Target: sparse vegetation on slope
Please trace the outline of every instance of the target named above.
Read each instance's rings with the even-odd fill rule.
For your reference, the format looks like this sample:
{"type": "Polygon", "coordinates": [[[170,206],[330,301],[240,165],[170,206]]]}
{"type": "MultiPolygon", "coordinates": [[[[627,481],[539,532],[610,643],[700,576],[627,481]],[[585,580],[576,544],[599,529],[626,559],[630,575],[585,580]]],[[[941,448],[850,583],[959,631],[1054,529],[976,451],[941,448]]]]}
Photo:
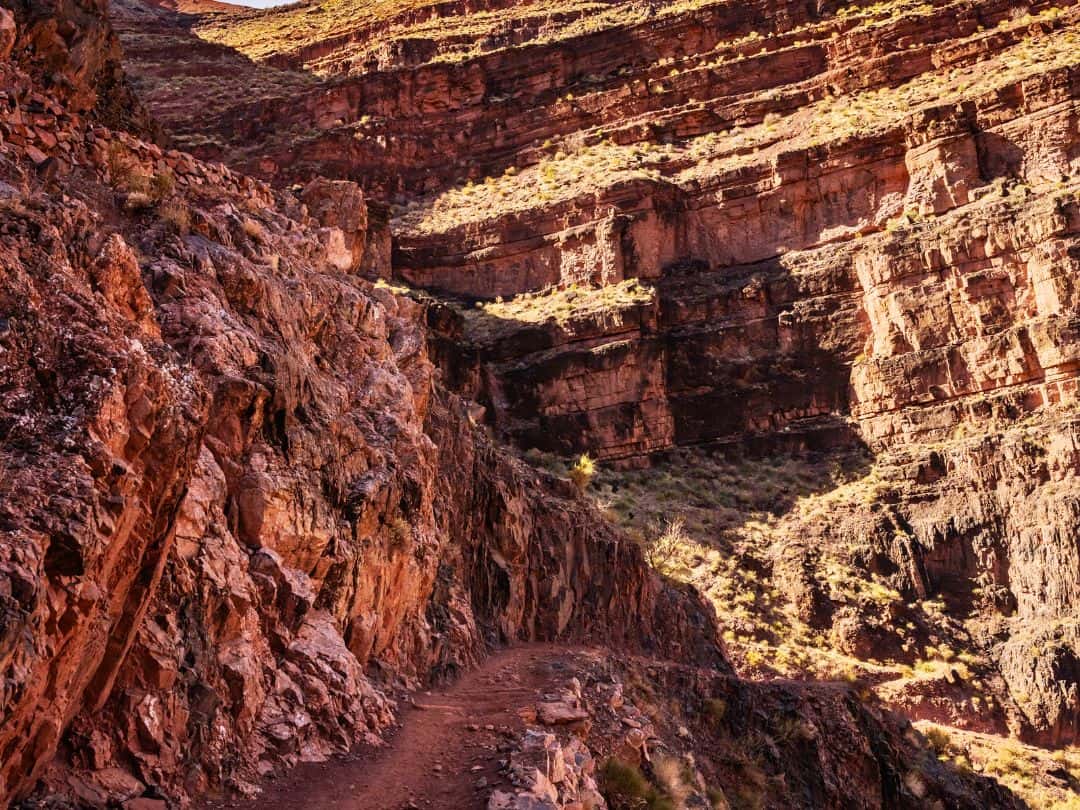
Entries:
{"type": "MultiPolygon", "coordinates": [[[[754,116],[747,110],[717,110],[721,114],[737,116],[730,127],[661,142],[646,140],[622,144],[601,138],[574,146],[540,146],[536,165],[459,186],[399,209],[396,227],[411,236],[453,232],[472,223],[566,202],[621,183],[666,182],[689,190],[707,178],[771,160],[778,155],[882,132],[914,121],[921,111],[943,108],[1058,69],[1080,65],[1080,35],[1072,28],[1031,35],[1032,23],[1022,20],[1002,28],[1019,32],[1017,41],[983,60],[962,64],[943,73],[928,70],[904,84],[830,96],[786,110],[778,98],[774,105],[785,112],[754,116]]],[[[1061,12],[1051,8],[1038,17],[1052,22],[1061,12]]],[[[709,111],[707,102],[690,105],[709,111]]],[[[1060,176],[1045,180],[1056,184],[1060,176]]]]}

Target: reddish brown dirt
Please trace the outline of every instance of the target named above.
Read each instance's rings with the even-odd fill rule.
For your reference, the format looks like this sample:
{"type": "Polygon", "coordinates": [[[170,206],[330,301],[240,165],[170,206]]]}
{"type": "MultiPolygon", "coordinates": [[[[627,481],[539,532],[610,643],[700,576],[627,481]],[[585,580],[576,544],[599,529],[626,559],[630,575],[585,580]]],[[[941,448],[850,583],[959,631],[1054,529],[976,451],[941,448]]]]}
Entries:
{"type": "Polygon", "coordinates": [[[204,807],[242,810],[293,810],[304,807],[328,810],[403,810],[407,808],[434,808],[460,810],[484,807],[492,789],[505,781],[499,773],[500,748],[523,724],[517,710],[534,704],[539,695],[565,681],[573,651],[563,646],[529,644],[500,651],[445,690],[417,693],[401,716],[401,726],[384,748],[363,748],[350,757],[325,763],[301,765],[254,800],[208,803],[204,807]]]}

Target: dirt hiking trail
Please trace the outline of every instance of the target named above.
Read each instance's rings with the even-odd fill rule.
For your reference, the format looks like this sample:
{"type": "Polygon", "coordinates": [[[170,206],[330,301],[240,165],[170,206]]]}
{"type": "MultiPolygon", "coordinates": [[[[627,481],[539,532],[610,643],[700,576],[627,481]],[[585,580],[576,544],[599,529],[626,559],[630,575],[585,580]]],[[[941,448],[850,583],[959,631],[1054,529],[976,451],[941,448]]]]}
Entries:
{"type": "Polygon", "coordinates": [[[405,705],[400,715],[402,727],[387,735],[388,744],[380,748],[362,748],[349,756],[324,763],[300,765],[277,781],[264,783],[264,793],[255,799],[207,802],[202,807],[241,810],[466,810],[485,807],[492,789],[506,783],[499,770],[499,761],[507,755],[499,751],[524,724],[517,710],[534,704],[540,694],[562,685],[573,672],[569,665],[575,651],[564,646],[529,644],[501,650],[444,690],[415,693],[412,705],[405,705]]]}

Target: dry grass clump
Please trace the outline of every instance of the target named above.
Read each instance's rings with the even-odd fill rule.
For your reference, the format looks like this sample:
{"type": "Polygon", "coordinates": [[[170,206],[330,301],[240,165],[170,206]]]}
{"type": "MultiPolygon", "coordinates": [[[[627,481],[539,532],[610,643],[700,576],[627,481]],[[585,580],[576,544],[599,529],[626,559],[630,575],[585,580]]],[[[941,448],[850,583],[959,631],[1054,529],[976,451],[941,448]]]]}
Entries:
{"type": "Polygon", "coordinates": [[[1080,784],[1080,749],[1073,747],[1051,751],[1010,739],[960,730],[920,720],[915,725],[925,737],[930,748],[940,760],[962,770],[969,770],[993,778],[1014,792],[1034,810],[1076,810],[1078,794],[1070,785],[1080,784]]]}
{"type": "Polygon", "coordinates": [[[167,213],[170,218],[178,219],[179,215],[173,197],[175,189],[175,177],[169,169],[157,172],[147,171],[136,155],[121,142],[112,142],[107,151],[107,164],[110,182],[113,188],[125,195],[123,205],[125,210],[135,212],[153,209],[169,202],[174,203],[167,213]]]}
{"type": "Polygon", "coordinates": [[[705,701],[704,708],[707,715],[713,723],[720,723],[726,717],[728,706],[725,700],[718,698],[712,698],[705,701]]]}
{"type": "Polygon", "coordinates": [[[649,304],[655,300],[655,290],[636,279],[628,279],[618,283],[599,286],[571,284],[562,288],[522,294],[510,299],[476,303],[476,307],[463,309],[468,338],[477,343],[487,343],[498,339],[524,325],[554,322],[562,328],[572,329],[574,324],[588,320],[599,321],[605,326],[621,326],[626,311],[649,304]]]}
{"type": "MultiPolygon", "coordinates": [[[[172,168],[161,160],[138,150],[121,140],[113,140],[108,144],[104,164],[109,185],[114,189],[124,210],[130,213],[148,215],[145,224],[175,235],[186,236],[192,231],[197,195],[189,200],[191,185],[185,180],[178,180],[172,168]],[[157,226],[151,226],[156,218],[157,226]]],[[[240,221],[240,229],[250,237],[262,242],[265,236],[262,224],[244,215],[240,221]]],[[[259,196],[245,193],[237,202],[239,207],[251,210],[259,210],[259,196]]],[[[212,170],[209,174],[211,181],[220,182],[228,188],[228,178],[212,170]]],[[[219,170],[227,176],[227,169],[219,170]]]]}
{"type": "Polygon", "coordinates": [[[675,810],[676,804],[648,780],[636,767],[616,758],[610,758],[604,762],[599,771],[599,783],[601,791],[612,810],[675,810]]]}
{"type": "Polygon", "coordinates": [[[175,199],[163,202],[157,209],[158,217],[174,232],[180,235],[187,235],[191,228],[191,213],[187,204],[181,200],[175,199]]]}
{"type": "Polygon", "coordinates": [[[245,235],[256,242],[264,242],[266,237],[265,230],[262,224],[256,220],[250,217],[244,217],[242,221],[242,229],[245,235]]]}
{"type": "Polygon", "coordinates": [[[110,181],[113,187],[121,191],[147,192],[149,188],[150,175],[144,172],[138,159],[126,146],[118,142],[114,142],[109,145],[107,156],[107,163],[110,181]]]}
{"type": "Polygon", "coordinates": [[[107,163],[111,185],[118,191],[141,195],[156,202],[171,194],[175,183],[172,173],[168,171],[153,173],[146,170],[137,156],[122,143],[113,141],[108,148],[107,163]]]}
{"type": "Polygon", "coordinates": [[[685,520],[679,516],[668,521],[664,529],[646,542],[646,556],[650,565],[665,574],[667,567],[681,551],[689,546],[691,542],[685,531],[685,520]]]}
{"type": "Polygon", "coordinates": [[[831,560],[824,563],[823,570],[818,575],[824,574],[820,579],[834,601],[865,601],[880,606],[886,606],[900,600],[902,596],[895,590],[878,581],[871,579],[851,566],[836,560],[831,560]]]}

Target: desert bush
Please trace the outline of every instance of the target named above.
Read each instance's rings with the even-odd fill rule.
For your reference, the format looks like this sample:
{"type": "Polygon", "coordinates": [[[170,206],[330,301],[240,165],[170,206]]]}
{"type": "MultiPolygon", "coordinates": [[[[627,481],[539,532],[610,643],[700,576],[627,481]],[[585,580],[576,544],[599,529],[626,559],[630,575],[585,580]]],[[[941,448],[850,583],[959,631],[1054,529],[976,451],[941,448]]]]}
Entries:
{"type": "Polygon", "coordinates": [[[135,212],[147,210],[154,206],[154,202],[150,195],[141,191],[130,191],[127,195],[123,203],[124,210],[130,212],[135,212]]]}
{"type": "Polygon", "coordinates": [[[595,463],[588,454],[582,454],[571,468],[569,472],[570,478],[580,491],[584,491],[588,486],[596,474],[596,468],[595,463]]]}
{"type": "Polygon", "coordinates": [[[110,145],[107,158],[110,180],[113,187],[119,191],[127,193],[128,197],[124,204],[125,210],[142,210],[158,205],[171,196],[175,187],[175,177],[169,169],[151,174],[143,168],[137,156],[121,143],[115,142],[110,145]]]}
{"type": "Polygon", "coordinates": [[[653,768],[657,781],[663,788],[664,792],[676,806],[681,807],[692,791],[687,785],[687,778],[693,774],[678,758],[670,756],[661,756],[654,761],[653,768]]]}
{"type": "Polygon", "coordinates": [[[814,728],[810,723],[797,717],[787,717],[776,720],[774,724],[774,729],[777,740],[786,743],[806,741],[812,740],[816,735],[814,728]]]}
{"type": "Polygon", "coordinates": [[[173,193],[175,186],[175,178],[173,173],[167,169],[161,172],[156,173],[151,177],[149,183],[150,189],[149,194],[157,201],[162,201],[166,199],[173,193]]]}
{"type": "Polygon", "coordinates": [[[707,795],[714,810],[721,810],[721,808],[727,808],[730,806],[723,790],[719,788],[710,787],[707,791],[707,795]]]}
{"type": "Polygon", "coordinates": [[[668,522],[664,530],[648,543],[646,550],[646,555],[649,562],[654,568],[661,570],[674,559],[680,549],[690,542],[685,530],[685,523],[682,517],[677,517],[668,522]]]}
{"type": "Polygon", "coordinates": [[[116,190],[132,193],[148,193],[150,186],[150,176],[142,170],[137,159],[126,146],[118,142],[112,142],[108,149],[107,162],[109,170],[110,182],[116,190]]]}
{"type": "Polygon", "coordinates": [[[939,757],[944,755],[949,751],[951,744],[951,739],[948,733],[940,728],[934,727],[930,727],[923,733],[929,746],[939,757]]]}
{"type": "Polygon", "coordinates": [[[669,798],[661,794],[646,778],[639,769],[616,758],[609,758],[600,769],[600,783],[601,791],[612,810],[675,810],[675,805],[669,798]]]}
{"type": "Polygon", "coordinates": [[[1011,739],[998,745],[992,756],[988,757],[983,764],[986,772],[995,775],[1022,774],[1028,769],[1021,747],[1011,739]]]}

